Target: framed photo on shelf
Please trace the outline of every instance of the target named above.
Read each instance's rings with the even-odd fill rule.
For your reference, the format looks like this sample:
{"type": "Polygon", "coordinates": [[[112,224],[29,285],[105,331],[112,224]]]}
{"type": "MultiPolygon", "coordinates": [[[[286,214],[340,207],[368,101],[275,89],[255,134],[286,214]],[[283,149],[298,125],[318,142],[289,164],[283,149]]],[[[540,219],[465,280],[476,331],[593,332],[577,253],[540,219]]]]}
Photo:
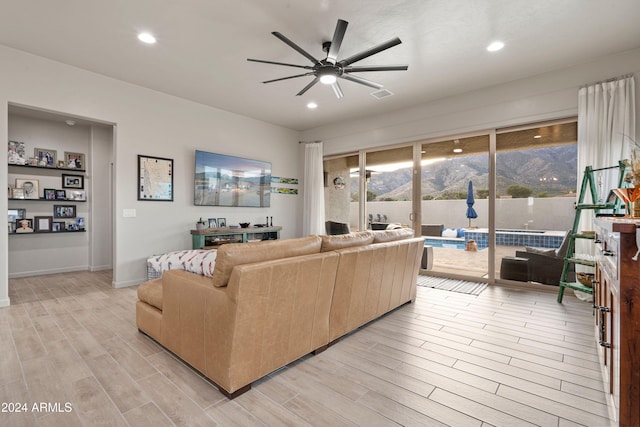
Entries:
{"type": "Polygon", "coordinates": [[[62,188],[84,189],[84,176],[78,175],[62,174],[62,188]]]}
{"type": "Polygon", "coordinates": [[[34,218],[35,232],[51,232],[52,230],[52,226],[53,220],[52,216],[35,216],[34,218]]]}
{"type": "Polygon", "coordinates": [[[218,218],[218,227],[221,228],[226,228],[227,226],[226,218],[218,218]]]}
{"type": "Polygon", "coordinates": [[[67,200],[84,201],[86,201],[86,192],[83,190],[70,190],[66,192],[66,196],[67,200]]]}
{"type": "Polygon", "coordinates": [[[52,224],[52,232],[57,232],[66,231],[66,223],[64,222],[58,221],[54,221],[52,224]]]}
{"type": "Polygon", "coordinates": [[[56,150],[40,148],[35,148],[34,152],[34,156],[37,162],[37,166],[46,167],[50,167],[55,168],[57,165],[57,152],[56,150]]]}
{"type": "Polygon", "coordinates": [[[67,231],[77,231],[79,230],[77,224],[68,224],[67,227],[67,231]]]}
{"type": "MultiPolygon", "coordinates": [[[[23,191],[23,195],[24,196],[20,198],[28,199],[39,199],[39,181],[36,179],[16,179],[16,189],[21,188],[23,191]]],[[[19,198],[21,197],[14,197],[15,198],[19,198]]]]}
{"type": "Polygon", "coordinates": [[[69,152],[65,152],[64,155],[65,168],[72,169],[78,169],[85,170],[85,155],[82,153],[69,152]]]}
{"type": "Polygon", "coordinates": [[[57,191],[59,191],[60,190],[50,189],[43,189],[44,197],[47,200],[55,200],[56,198],[57,191]]]}
{"type": "Polygon", "coordinates": [[[209,218],[208,221],[208,228],[218,228],[218,223],[216,218],[209,218]]]}
{"type": "Polygon", "coordinates": [[[84,230],[85,228],[85,219],[82,217],[77,217],[76,220],[75,224],[77,225],[79,231],[80,230],[84,230]]]}
{"type": "Polygon", "coordinates": [[[12,198],[15,199],[24,199],[24,190],[21,188],[13,188],[12,191],[12,198]]]}
{"type": "Polygon", "coordinates": [[[54,205],[53,208],[54,209],[54,213],[53,217],[56,218],[75,218],[76,216],[76,206],[74,205],[54,205]]]}
{"type": "Polygon", "coordinates": [[[162,158],[142,155],[138,155],[138,200],[153,201],[173,201],[173,159],[162,158]]]}
{"type": "Polygon", "coordinates": [[[58,200],[66,200],[66,191],[64,190],[55,190],[55,199],[58,200]]]}
{"type": "Polygon", "coordinates": [[[24,142],[12,141],[8,141],[8,164],[16,164],[23,165],[27,163],[27,158],[25,152],[25,146],[24,142]]]}
{"type": "Polygon", "coordinates": [[[15,228],[15,232],[18,233],[33,233],[33,220],[31,219],[24,218],[22,219],[17,219],[15,223],[16,227],[15,228]]]}
{"type": "Polygon", "coordinates": [[[22,208],[17,208],[11,209],[12,208],[8,209],[8,221],[10,222],[14,222],[19,219],[23,219],[26,218],[26,209],[22,208]]]}

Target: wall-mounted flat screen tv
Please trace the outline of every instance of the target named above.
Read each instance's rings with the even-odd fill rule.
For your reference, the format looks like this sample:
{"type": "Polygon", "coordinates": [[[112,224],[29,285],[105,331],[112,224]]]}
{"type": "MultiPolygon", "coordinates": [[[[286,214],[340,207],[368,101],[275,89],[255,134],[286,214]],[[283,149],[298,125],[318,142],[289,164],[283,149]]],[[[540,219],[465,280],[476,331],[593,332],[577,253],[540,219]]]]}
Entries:
{"type": "Polygon", "coordinates": [[[266,162],[196,150],[195,161],[195,181],[194,204],[201,206],[259,207],[270,207],[271,168],[271,162],[266,162]]]}

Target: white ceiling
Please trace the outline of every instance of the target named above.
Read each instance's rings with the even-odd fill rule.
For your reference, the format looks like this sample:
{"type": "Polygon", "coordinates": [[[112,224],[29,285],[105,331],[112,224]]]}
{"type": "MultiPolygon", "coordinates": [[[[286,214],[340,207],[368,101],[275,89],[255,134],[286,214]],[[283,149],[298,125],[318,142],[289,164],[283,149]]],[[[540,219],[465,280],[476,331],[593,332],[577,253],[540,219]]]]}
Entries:
{"type": "Polygon", "coordinates": [[[332,123],[400,109],[452,95],[586,62],[599,57],[640,47],[640,0],[248,0],[0,0],[0,44],[18,49],[169,94],[297,130],[306,130],[332,123]],[[409,71],[371,72],[361,76],[380,83],[395,95],[379,100],[369,94],[375,90],[352,82],[340,80],[345,97],[337,100],[330,87],[318,84],[302,96],[294,96],[313,78],[305,77],[267,84],[260,81],[301,73],[301,69],[245,61],[251,58],[306,65],[311,62],[269,33],[278,31],[319,59],[323,58],[321,43],[331,39],[338,18],[349,22],[338,60],[398,36],[404,43],[353,65],[409,64],[409,71]],[[135,38],[142,29],[151,32],[159,39],[156,45],[144,45],[135,38]],[[488,53],[485,47],[497,38],[507,45],[498,53],[488,53]],[[320,105],[315,111],[304,106],[312,100],[320,105]]]}

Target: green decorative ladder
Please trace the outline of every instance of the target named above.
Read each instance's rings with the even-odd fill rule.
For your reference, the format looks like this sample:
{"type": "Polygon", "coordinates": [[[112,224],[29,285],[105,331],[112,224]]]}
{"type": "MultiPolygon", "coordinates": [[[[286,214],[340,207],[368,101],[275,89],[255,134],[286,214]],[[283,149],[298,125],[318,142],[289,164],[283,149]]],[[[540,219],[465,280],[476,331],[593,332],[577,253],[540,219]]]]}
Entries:
{"type": "Polygon", "coordinates": [[[615,169],[619,169],[618,187],[621,187],[624,178],[625,164],[620,160],[616,166],[594,169],[590,165],[585,168],[582,184],[578,200],[575,207],[576,212],[572,228],[569,237],[569,243],[564,261],[557,298],[558,303],[562,303],[565,288],[568,288],[589,294],[593,294],[593,289],[584,285],[579,282],[569,282],[568,279],[572,265],[582,265],[594,267],[596,262],[577,258],[575,256],[575,243],[576,239],[589,239],[593,240],[596,237],[592,234],[583,234],[578,231],[581,215],[583,210],[592,210],[596,212],[603,209],[613,209],[614,211],[621,205],[617,198],[615,202],[603,203],[595,203],[598,199],[597,195],[596,184],[594,180],[594,172],[615,169]],[[590,192],[592,204],[583,203],[588,190],[590,192]]]}

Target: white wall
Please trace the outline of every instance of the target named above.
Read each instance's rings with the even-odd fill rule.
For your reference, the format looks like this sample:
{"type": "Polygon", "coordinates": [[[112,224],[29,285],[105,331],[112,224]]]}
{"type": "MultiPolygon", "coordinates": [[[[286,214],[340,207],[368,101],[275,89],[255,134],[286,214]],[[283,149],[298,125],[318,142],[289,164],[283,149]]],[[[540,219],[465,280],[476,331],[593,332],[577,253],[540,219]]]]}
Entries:
{"type": "MultiPolygon", "coordinates": [[[[352,152],[362,149],[393,144],[509,126],[577,115],[577,94],[579,86],[630,73],[636,73],[636,100],[640,102],[640,48],[570,68],[543,74],[443,99],[393,113],[330,125],[303,132],[301,138],[305,140],[320,140],[324,142],[325,156],[352,152]]],[[[640,125],[637,134],[640,140],[640,125]]]]}
{"type": "Polygon", "coordinates": [[[89,253],[89,270],[94,271],[113,268],[113,193],[112,181],[113,150],[114,136],[113,127],[99,126],[92,126],[89,156],[91,162],[89,168],[89,196],[88,201],[91,213],[87,223],[90,244],[89,253]]]}
{"type": "MultiPolygon", "coordinates": [[[[193,205],[193,173],[195,149],[271,161],[273,175],[302,178],[298,132],[269,124],[160,93],[5,47],[0,47],[0,136],[7,140],[7,104],[12,103],[83,117],[116,125],[114,165],[114,286],[134,285],[144,280],[146,273],[145,260],[149,255],[191,247],[190,231],[199,217],[226,217],[229,225],[240,221],[263,222],[266,215],[273,216],[274,225],[283,225],[282,237],[286,238],[301,235],[301,196],[272,195],[271,208],[230,208],[198,207],[193,205]],[[174,159],[174,202],[151,202],[137,201],[136,190],[137,154],[151,155],[174,159]],[[122,218],[123,209],[136,209],[136,218],[122,218]]],[[[0,257],[0,306],[8,303],[8,269],[6,257],[0,257]]],[[[6,162],[0,162],[0,182],[6,186],[7,169],[6,162]]],[[[0,247],[6,255],[8,246],[6,233],[0,233],[0,247]]],[[[0,197],[0,209],[6,209],[7,200],[0,197]]]]}

